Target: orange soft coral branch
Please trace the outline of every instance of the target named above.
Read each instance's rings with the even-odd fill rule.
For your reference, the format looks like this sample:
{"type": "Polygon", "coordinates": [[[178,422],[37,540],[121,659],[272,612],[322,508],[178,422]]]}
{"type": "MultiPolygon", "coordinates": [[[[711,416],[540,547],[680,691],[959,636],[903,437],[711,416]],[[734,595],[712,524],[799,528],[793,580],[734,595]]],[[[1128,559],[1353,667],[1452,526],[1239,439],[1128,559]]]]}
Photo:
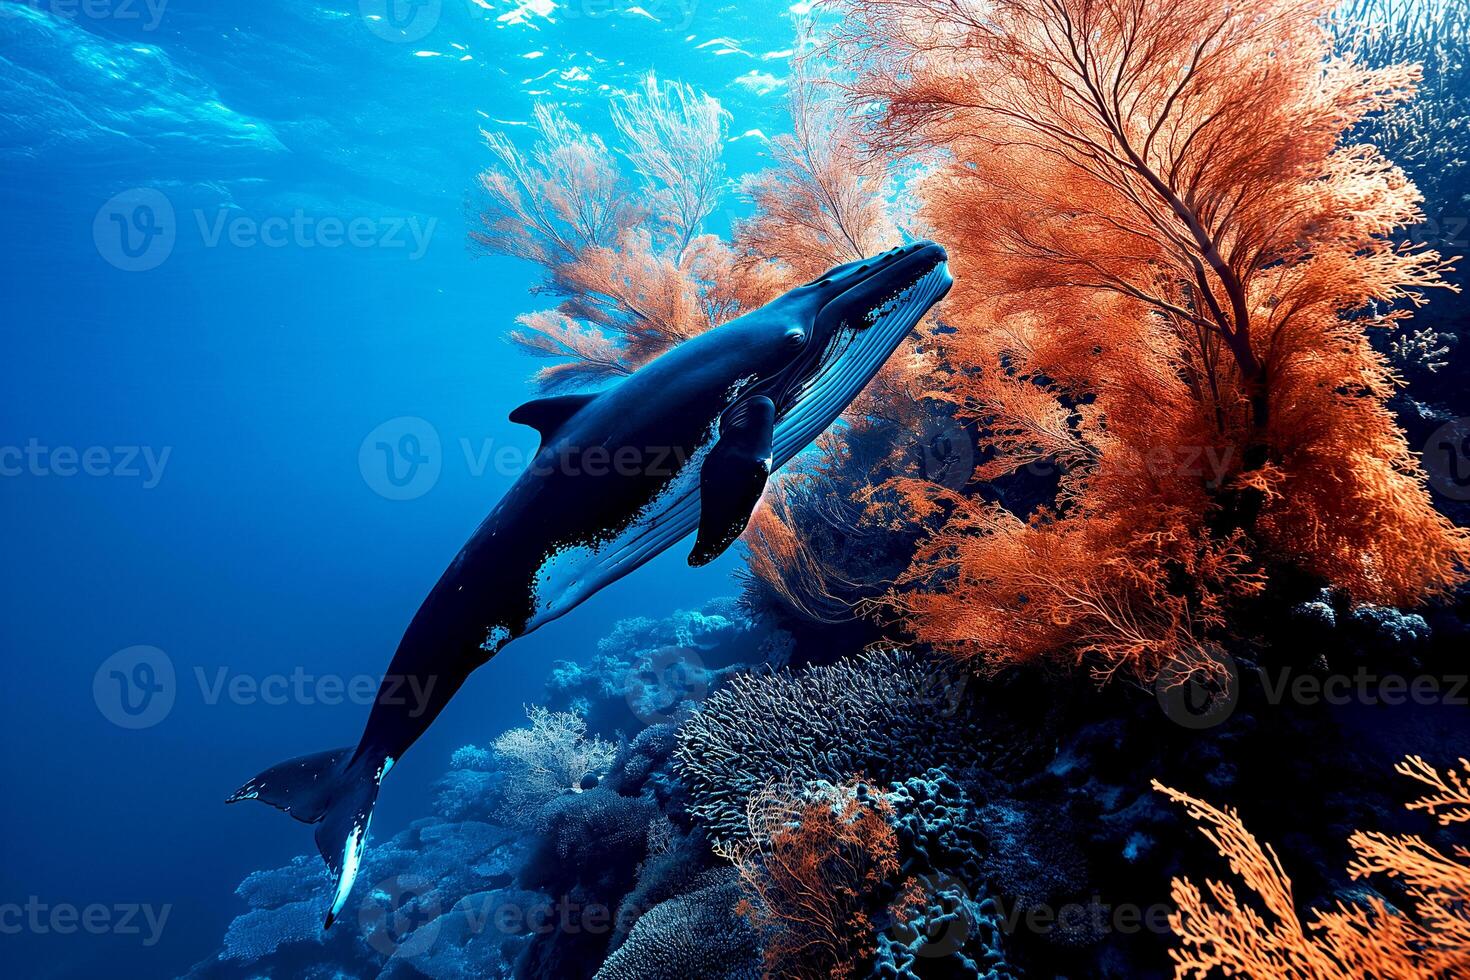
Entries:
{"type": "MultiPolygon", "coordinates": [[[[1360,120],[1411,98],[1419,70],[1406,64],[1376,69],[1333,56],[1332,0],[996,0],[981,7],[953,0],[845,0],[847,19],[836,49],[853,73],[852,103],[877,108],[870,137],[879,151],[920,153],[932,164],[919,184],[920,220],[951,249],[957,284],[943,311],[948,330],[926,339],[938,357],[933,394],[981,433],[981,479],[1039,466],[1061,472],[1057,500],[1045,513],[1006,519],[991,505],[961,502],[916,558],[891,599],[916,637],[991,666],[1048,656],[1148,679],[1165,663],[1208,665],[1198,652],[1227,637],[1224,609],[1263,588],[1265,570],[1294,564],[1365,601],[1417,604],[1466,581],[1470,536],[1437,511],[1388,404],[1398,379],[1364,334],[1362,308],[1390,307],[1379,323],[1394,326],[1432,289],[1445,287],[1446,260],[1431,250],[1394,244],[1392,233],[1419,220],[1419,191],[1373,147],[1343,141],[1360,120]]],[[[925,526],[935,511],[919,506],[912,525],[925,526]]]]}
{"type": "MultiPolygon", "coordinates": [[[[1460,847],[1451,858],[1418,837],[1358,831],[1348,840],[1357,856],[1347,869],[1354,879],[1378,875],[1401,882],[1414,907],[1412,918],[1376,897],[1315,912],[1305,926],[1297,914],[1290,881],[1273,849],[1256,841],[1233,808],[1219,808],[1153,781],[1153,788],[1180,803],[1266,911],[1266,917],[1239,901],[1227,883],[1208,881],[1206,894],[1186,878],[1175,878],[1171,890],[1177,909],[1168,920],[1181,945],[1170,952],[1177,978],[1199,980],[1217,976],[1241,976],[1264,980],[1363,980],[1449,980],[1470,970],[1470,850],[1460,847]]],[[[1444,776],[1414,755],[1395,766],[1396,770],[1440,792],[1408,803],[1410,811],[1461,806],[1464,786],[1455,772],[1444,776]]]]}
{"type": "MultiPolygon", "coordinates": [[[[1394,766],[1396,771],[1435,790],[1434,794],[1421,797],[1408,805],[1409,810],[1422,810],[1437,818],[1441,825],[1470,821],[1470,785],[1462,771],[1450,770],[1442,775],[1419,756],[1410,756],[1394,766]]],[[[1462,770],[1470,773],[1470,760],[1459,758],[1462,770]]]]}
{"type": "Polygon", "coordinates": [[[670,347],[769,299],[776,291],[758,274],[738,270],[735,251],[699,230],[716,206],[725,180],[720,154],[729,117],[717,100],[682,84],[661,82],[650,73],[637,88],[618,97],[611,107],[614,124],[622,139],[621,154],[637,172],[626,175],[617,156],[600,137],[581,128],[556,106],[538,105],[535,110],[535,141],[525,150],[503,134],[484,134],[497,164],[480,175],[484,204],[471,242],[484,251],[526,259],[543,267],[546,278],[538,290],[562,297],[559,308],[524,318],[512,341],[535,356],[563,359],[566,363],[541,370],[536,379],[543,388],[581,386],[632,370],[670,347]]]}
{"type": "Polygon", "coordinates": [[[857,777],[845,784],[804,790],[770,783],[747,803],[748,836],[742,842],[718,848],[736,866],[745,896],[738,910],[766,934],[765,954],[766,976],[818,980],[853,977],[857,967],[872,953],[875,941],[872,914],[881,908],[900,920],[922,904],[922,890],[910,879],[900,880],[897,836],[891,824],[892,804],[857,777]]]}

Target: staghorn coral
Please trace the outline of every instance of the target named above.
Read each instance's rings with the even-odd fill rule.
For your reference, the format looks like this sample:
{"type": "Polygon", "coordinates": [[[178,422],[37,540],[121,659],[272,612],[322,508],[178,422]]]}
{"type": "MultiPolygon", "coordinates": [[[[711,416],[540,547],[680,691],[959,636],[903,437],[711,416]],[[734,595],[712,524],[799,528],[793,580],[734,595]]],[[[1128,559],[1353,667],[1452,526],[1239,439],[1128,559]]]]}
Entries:
{"type": "MultiPolygon", "coordinates": [[[[1182,943],[1171,951],[1176,978],[1202,980],[1216,974],[1312,980],[1343,980],[1371,976],[1382,980],[1444,978],[1464,975],[1470,964],[1470,851],[1460,845],[1448,856],[1420,837],[1358,831],[1348,840],[1356,855],[1347,871],[1356,880],[1377,875],[1389,879],[1386,888],[1400,887],[1412,906],[1413,916],[1376,894],[1337,903],[1334,908],[1313,910],[1305,924],[1297,912],[1290,880],[1272,848],[1257,841],[1233,808],[1221,809],[1154,781],[1154,788],[1184,807],[1265,911],[1264,917],[1252,904],[1242,903],[1228,883],[1207,880],[1205,892],[1186,878],[1175,878],[1172,891],[1177,908],[1168,921],[1182,943]]],[[[1459,774],[1444,775],[1413,755],[1397,765],[1396,770],[1437,792],[1407,805],[1436,816],[1442,826],[1470,819],[1470,797],[1459,774]]]]}
{"type": "Polygon", "coordinates": [[[937,765],[965,768],[995,754],[961,671],[913,652],[889,650],[863,653],[829,666],[814,667],[802,672],[740,675],[704,703],[679,729],[674,772],[690,792],[689,810],[703,822],[715,840],[729,840],[746,832],[746,800],[772,779],[806,782],[819,779],[840,780],[857,771],[876,779],[904,778],[937,765]]]}

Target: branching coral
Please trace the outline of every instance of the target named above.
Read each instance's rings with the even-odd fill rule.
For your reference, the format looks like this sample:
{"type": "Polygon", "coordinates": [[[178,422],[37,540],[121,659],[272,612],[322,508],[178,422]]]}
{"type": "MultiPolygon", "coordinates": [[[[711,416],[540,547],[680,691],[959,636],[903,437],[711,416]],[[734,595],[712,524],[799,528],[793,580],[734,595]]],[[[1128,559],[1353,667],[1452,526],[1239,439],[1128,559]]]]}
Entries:
{"type": "Polygon", "coordinates": [[[916,882],[900,873],[897,836],[890,822],[893,806],[859,778],[839,785],[813,784],[803,791],[770,784],[749,799],[745,835],[740,842],[723,846],[720,851],[736,865],[745,897],[738,908],[764,935],[767,977],[851,979],[876,949],[876,933],[890,921],[902,921],[918,908],[922,896],[916,882]]]}
{"type": "Polygon", "coordinates": [[[963,671],[909,651],[871,652],[797,674],[786,673],[739,675],[706,702],[679,730],[675,772],[691,794],[690,811],[704,821],[712,838],[730,840],[747,832],[746,801],[771,779],[792,780],[799,784],[814,780],[840,781],[856,771],[881,780],[903,779],[939,764],[959,770],[995,754],[983,720],[974,710],[963,671]]]}
{"type": "Polygon", "coordinates": [[[947,524],[918,555],[893,600],[915,635],[961,655],[999,662],[1053,655],[1149,681],[1167,664],[1176,676],[1213,670],[1210,643],[1221,638],[1223,609],[1263,586],[1262,573],[1284,564],[1306,570],[1366,601],[1416,603],[1463,582],[1470,542],[1431,505],[1418,465],[1386,405],[1397,381],[1354,317],[1371,303],[1388,309],[1373,322],[1391,327],[1444,281],[1447,264],[1435,251],[1395,243],[1392,233],[1419,220],[1416,188],[1374,148],[1342,139],[1361,121],[1405,102],[1420,73],[1409,65],[1368,66],[1332,58],[1331,0],[1127,0],[996,1],[981,9],[948,0],[852,0],[842,50],[857,73],[853,101],[881,108],[872,136],[878,151],[936,154],[943,160],[920,185],[923,220],[953,251],[957,285],[944,314],[951,330],[932,337],[940,362],[931,391],[981,432],[984,476],[995,478],[1040,464],[1063,470],[1055,507],[1024,521],[975,496],[929,485],[903,486],[915,522],[943,518],[947,524]]]}
{"type": "Polygon", "coordinates": [[[525,151],[503,134],[484,134],[497,165],[480,175],[484,203],[471,241],[480,249],[536,262],[546,271],[544,290],[564,298],[556,309],[524,314],[509,339],[528,354],[559,361],[536,375],[545,390],[597,384],[627,374],[662,351],[734,315],[743,305],[733,251],[699,229],[716,206],[724,180],[720,158],[728,117],[717,100],[678,83],[661,82],[650,74],[637,89],[620,95],[610,106],[623,154],[635,169],[641,193],[633,193],[635,179],[624,173],[612,148],[552,106],[539,104],[534,115],[537,140],[525,151]]]}
{"type": "Polygon", "coordinates": [[[755,204],[756,214],[735,227],[735,244],[747,263],[773,261],[781,265],[788,286],[815,279],[830,267],[876,254],[893,243],[898,234],[887,204],[888,178],[882,166],[863,153],[857,125],[827,73],[809,56],[794,60],[789,101],[793,130],[772,140],[773,168],[744,178],[740,189],[755,204]]]}
{"type": "Polygon", "coordinates": [[[681,83],[661,84],[652,72],[643,78],[641,90],[612,105],[613,120],[627,147],[625,152],[644,180],[652,211],[664,220],[675,258],[681,257],[717,204],[725,171],[720,156],[730,116],[716,99],[681,83]]]}
{"type": "MultiPolygon", "coordinates": [[[[1336,904],[1335,908],[1314,910],[1306,923],[1297,913],[1291,881],[1272,848],[1257,841],[1232,808],[1221,809],[1153,781],[1154,788],[1185,807],[1265,912],[1239,899],[1228,883],[1207,880],[1205,892],[1188,879],[1175,878],[1172,893],[1178,908],[1168,920],[1182,947],[1171,951],[1176,978],[1202,980],[1215,975],[1318,980],[1463,977],[1470,966],[1470,851],[1460,845],[1448,856],[1419,837],[1357,831],[1348,841],[1357,855],[1347,869],[1355,880],[1379,875],[1402,887],[1414,907],[1412,917],[1378,896],[1336,904]]],[[[1470,819],[1470,800],[1462,776],[1452,772],[1444,777],[1418,757],[1409,757],[1395,769],[1437,791],[1407,805],[1436,815],[1443,825],[1470,819]]]]}
{"type": "Polygon", "coordinates": [[[1442,775],[1419,756],[1410,756],[1395,766],[1396,771],[1419,782],[1435,791],[1408,804],[1409,810],[1421,810],[1434,817],[1443,825],[1470,821],[1470,780],[1470,760],[1459,759],[1462,771],[1450,770],[1442,775]]]}
{"type": "Polygon", "coordinates": [[[529,819],[541,805],[565,793],[581,793],[586,777],[604,775],[616,755],[616,747],[603,739],[587,737],[585,720],[573,712],[554,712],[538,705],[528,705],[526,711],[531,727],[507,731],[495,740],[494,749],[507,771],[504,788],[507,813],[521,823],[529,819]]]}
{"type": "Polygon", "coordinates": [[[1439,216],[1437,204],[1449,204],[1446,189],[1463,186],[1467,168],[1466,137],[1470,130],[1470,61],[1464,56],[1470,41],[1470,5],[1461,0],[1348,0],[1336,11],[1335,26],[1340,39],[1339,49],[1374,67],[1405,62],[1420,64],[1423,76],[1417,98],[1362,123],[1361,136],[1384,151],[1410,171],[1431,203],[1431,215],[1439,216]]]}

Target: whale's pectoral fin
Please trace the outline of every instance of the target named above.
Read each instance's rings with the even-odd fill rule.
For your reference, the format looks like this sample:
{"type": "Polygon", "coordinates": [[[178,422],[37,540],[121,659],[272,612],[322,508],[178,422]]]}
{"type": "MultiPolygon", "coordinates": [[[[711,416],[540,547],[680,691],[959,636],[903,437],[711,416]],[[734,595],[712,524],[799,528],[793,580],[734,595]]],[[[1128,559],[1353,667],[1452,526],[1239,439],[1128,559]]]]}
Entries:
{"type": "Polygon", "coordinates": [[[737,405],[721,418],[719,438],[702,465],[700,487],[700,521],[697,539],[689,558],[690,566],[702,566],[719,557],[743,532],[770,476],[775,407],[768,397],[755,397],[737,405]]]}
{"type": "Polygon", "coordinates": [[[531,426],[541,434],[543,444],[551,439],[556,432],[574,415],[598,396],[594,393],[583,393],[537,399],[523,404],[512,411],[509,417],[510,421],[531,426]]]}

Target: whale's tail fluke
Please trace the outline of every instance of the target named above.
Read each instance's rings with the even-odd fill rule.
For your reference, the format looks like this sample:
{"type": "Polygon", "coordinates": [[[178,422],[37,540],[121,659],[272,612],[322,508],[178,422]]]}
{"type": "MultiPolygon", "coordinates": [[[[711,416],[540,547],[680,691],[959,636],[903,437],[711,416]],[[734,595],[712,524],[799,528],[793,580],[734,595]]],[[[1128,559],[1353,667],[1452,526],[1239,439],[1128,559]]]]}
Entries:
{"type": "Polygon", "coordinates": [[[317,825],[315,839],[322,856],[337,881],[332,902],[326,914],[323,928],[329,928],[344,906],[360,868],[368,830],[381,781],[394,762],[391,757],[374,758],[346,747],[291,759],[255,775],[226,800],[227,804],[254,798],[282,810],[301,822],[317,825]]]}

